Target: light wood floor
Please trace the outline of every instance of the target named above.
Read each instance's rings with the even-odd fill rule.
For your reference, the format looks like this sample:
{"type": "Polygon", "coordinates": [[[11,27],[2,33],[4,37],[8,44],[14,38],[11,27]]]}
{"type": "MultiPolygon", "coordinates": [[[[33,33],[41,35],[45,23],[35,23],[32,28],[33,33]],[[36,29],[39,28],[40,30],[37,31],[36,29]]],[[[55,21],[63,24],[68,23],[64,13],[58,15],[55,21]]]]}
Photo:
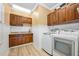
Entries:
{"type": "Polygon", "coordinates": [[[11,48],[9,52],[9,56],[49,56],[46,52],[41,49],[38,49],[33,46],[33,44],[28,45],[15,48],[11,48]]]}

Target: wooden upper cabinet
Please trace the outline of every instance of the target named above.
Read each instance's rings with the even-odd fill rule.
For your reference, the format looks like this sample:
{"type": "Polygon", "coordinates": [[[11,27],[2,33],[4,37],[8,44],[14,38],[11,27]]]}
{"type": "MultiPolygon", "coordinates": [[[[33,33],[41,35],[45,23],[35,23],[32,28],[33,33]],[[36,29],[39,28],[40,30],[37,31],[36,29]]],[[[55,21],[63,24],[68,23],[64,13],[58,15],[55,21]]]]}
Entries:
{"type": "Polygon", "coordinates": [[[20,16],[18,15],[10,14],[10,25],[13,26],[23,26],[23,24],[28,24],[32,25],[32,18],[20,16]]]}
{"type": "Polygon", "coordinates": [[[79,3],[71,3],[73,4],[69,4],[64,6],[60,8],[54,12],[49,14],[48,17],[48,25],[50,25],[50,26],[59,24],[72,23],[79,22],[78,18],[79,20],[79,13],[77,11],[78,6],[79,8],[79,3]]]}

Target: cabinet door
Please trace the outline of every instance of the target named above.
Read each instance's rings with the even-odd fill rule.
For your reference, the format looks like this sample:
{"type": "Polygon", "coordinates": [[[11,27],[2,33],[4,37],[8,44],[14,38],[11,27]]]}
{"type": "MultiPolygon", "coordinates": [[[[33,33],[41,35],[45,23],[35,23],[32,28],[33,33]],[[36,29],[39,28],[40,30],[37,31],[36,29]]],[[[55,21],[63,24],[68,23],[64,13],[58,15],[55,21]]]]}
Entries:
{"type": "Polygon", "coordinates": [[[16,19],[15,25],[18,26],[22,26],[22,18],[23,17],[19,16],[16,15],[15,21],[16,19]]]}
{"type": "Polygon", "coordinates": [[[33,42],[33,35],[29,34],[25,34],[25,43],[28,43],[33,42]]]}
{"type": "Polygon", "coordinates": [[[25,37],[25,43],[29,43],[29,38],[26,34],[25,37]]]}
{"type": "Polygon", "coordinates": [[[65,6],[62,10],[62,15],[63,19],[62,19],[64,24],[65,22],[66,24],[66,8],[65,6]]]}
{"type": "Polygon", "coordinates": [[[58,9],[55,13],[55,17],[56,23],[54,24],[58,24],[59,18],[59,16],[58,9]]]}
{"type": "Polygon", "coordinates": [[[17,41],[15,40],[17,40],[15,35],[9,35],[9,47],[16,46],[17,46],[17,41]]]}
{"type": "Polygon", "coordinates": [[[22,24],[26,24],[25,23],[26,18],[24,17],[20,18],[22,19],[22,24]]]}
{"type": "Polygon", "coordinates": [[[21,34],[16,34],[16,40],[17,38],[16,42],[17,40],[17,45],[19,45],[23,44],[23,35],[21,34]]]}
{"type": "Polygon", "coordinates": [[[65,7],[63,8],[62,8],[58,10],[59,12],[59,24],[62,24],[66,22],[66,12],[64,11],[66,11],[65,7]]]}
{"type": "Polygon", "coordinates": [[[54,11],[51,15],[51,21],[52,25],[53,25],[57,24],[57,20],[55,18],[56,16],[54,11]]]}
{"type": "Polygon", "coordinates": [[[67,22],[70,21],[77,19],[76,18],[76,8],[75,4],[71,4],[71,5],[66,6],[66,18],[67,22]]]}
{"type": "Polygon", "coordinates": [[[28,24],[28,20],[25,16],[23,19],[23,23],[28,24]]]}
{"type": "Polygon", "coordinates": [[[47,25],[50,26],[51,26],[51,17],[50,19],[51,14],[50,13],[47,17],[47,25]]]}
{"type": "Polygon", "coordinates": [[[28,24],[32,24],[32,18],[27,18],[28,24]]]}
{"type": "Polygon", "coordinates": [[[33,25],[32,24],[32,18],[23,17],[22,20],[23,20],[23,24],[33,25]]]}
{"type": "Polygon", "coordinates": [[[19,21],[18,26],[23,26],[23,17],[22,16],[18,16],[18,23],[19,21]]]}
{"type": "Polygon", "coordinates": [[[26,17],[22,17],[23,22],[24,24],[27,23],[27,18],[26,17]]]}
{"type": "Polygon", "coordinates": [[[33,34],[29,34],[28,36],[29,42],[33,42],[33,34]]]}
{"type": "Polygon", "coordinates": [[[17,15],[15,15],[15,25],[17,26],[19,22],[18,23],[18,19],[19,19],[17,15]]]}
{"type": "Polygon", "coordinates": [[[58,16],[58,11],[55,11],[53,12],[46,17],[48,17],[47,20],[48,26],[57,25],[58,23],[58,18],[59,14],[58,16]]]}
{"type": "Polygon", "coordinates": [[[16,20],[15,19],[15,15],[11,14],[10,15],[10,25],[15,25],[16,20]]]}
{"type": "Polygon", "coordinates": [[[70,5],[70,18],[71,20],[75,20],[76,18],[76,11],[75,4],[71,4],[73,5],[70,5]]]}
{"type": "Polygon", "coordinates": [[[71,20],[70,17],[70,13],[71,15],[70,10],[70,6],[68,4],[66,7],[66,22],[67,22],[71,20]]]}

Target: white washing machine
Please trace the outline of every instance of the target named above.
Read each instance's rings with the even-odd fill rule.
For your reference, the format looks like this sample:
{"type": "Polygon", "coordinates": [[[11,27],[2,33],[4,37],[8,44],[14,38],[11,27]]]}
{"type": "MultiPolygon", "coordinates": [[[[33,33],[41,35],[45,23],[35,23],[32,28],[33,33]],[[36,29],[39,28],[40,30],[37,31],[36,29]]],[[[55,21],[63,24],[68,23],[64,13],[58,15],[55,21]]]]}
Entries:
{"type": "Polygon", "coordinates": [[[53,55],[53,35],[50,33],[43,33],[42,42],[42,49],[46,51],[49,55],[53,55]]]}

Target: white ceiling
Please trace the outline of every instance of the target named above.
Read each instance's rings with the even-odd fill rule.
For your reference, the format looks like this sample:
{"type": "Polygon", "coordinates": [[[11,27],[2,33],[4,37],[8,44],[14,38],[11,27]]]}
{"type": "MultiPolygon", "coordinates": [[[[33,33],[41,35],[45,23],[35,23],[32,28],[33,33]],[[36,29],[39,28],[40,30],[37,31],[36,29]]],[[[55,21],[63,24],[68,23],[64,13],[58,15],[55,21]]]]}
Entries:
{"type": "Polygon", "coordinates": [[[41,5],[49,9],[50,9],[54,6],[58,4],[56,3],[42,3],[41,5]]]}
{"type": "Polygon", "coordinates": [[[18,5],[24,8],[26,8],[30,10],[32,10],[36,8],[36,6],[40,5],[39,4],[43,6],[48,9],[52,9],[57,7],[58,6],[62,4],[63,3],[12,3],[18,5]]]}
{"type": "Polygon", "coordinates": [[[13,3],[20,6],[24,8],[30,9],[31,10],[35,7],[36,3],[13,3]]]}

